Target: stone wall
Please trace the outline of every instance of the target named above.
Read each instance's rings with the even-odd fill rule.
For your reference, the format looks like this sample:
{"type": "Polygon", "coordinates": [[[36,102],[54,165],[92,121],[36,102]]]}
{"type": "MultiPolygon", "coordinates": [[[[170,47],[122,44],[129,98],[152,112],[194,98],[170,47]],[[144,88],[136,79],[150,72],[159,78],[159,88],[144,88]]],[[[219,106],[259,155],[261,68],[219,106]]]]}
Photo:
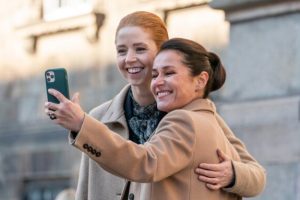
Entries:
{"type": "Polygon", "coordinates": [[[300,31],[300,1],[274,1],[270,0],[260,1],[254,1],[246,0],[237,2],[216,0],[211,3],[212,7],[224,10],[226,18],[230,24],[230,40],[222,55],[228,74],[228,78],[224,88],[219,95],[219,110],[234,131],[245,143],[249,150],[266,169],[267,175],[267,183],[264,193],[254,199],[272,200],[293,199],[300,199],[299,185],[300,175],[299,171],[300,161],[300,137],[299,133],[300,123],[300,55],[299,51],[300,43],[299,35],[300,31]]]}

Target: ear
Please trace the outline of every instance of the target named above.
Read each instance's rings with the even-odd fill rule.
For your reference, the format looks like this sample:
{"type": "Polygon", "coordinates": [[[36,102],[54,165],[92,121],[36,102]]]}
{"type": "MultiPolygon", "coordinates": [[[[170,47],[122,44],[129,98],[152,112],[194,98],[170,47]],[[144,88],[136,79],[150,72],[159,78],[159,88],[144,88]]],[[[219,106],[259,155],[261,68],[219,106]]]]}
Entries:
{"type": "Polygon", "coordinates": [[[196,78],[196,85],[195,90],[196,92],[200,91],[204,91],[205,88],[209,78],[209,74],[205,71],[202,71],[196,78]]]}

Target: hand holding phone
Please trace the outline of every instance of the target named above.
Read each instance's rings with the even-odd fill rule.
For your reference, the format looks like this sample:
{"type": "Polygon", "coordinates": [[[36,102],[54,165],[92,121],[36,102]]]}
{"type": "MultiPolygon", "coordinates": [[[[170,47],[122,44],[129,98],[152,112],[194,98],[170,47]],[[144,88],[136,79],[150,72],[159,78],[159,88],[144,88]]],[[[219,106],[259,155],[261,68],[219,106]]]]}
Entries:
{"type": "Polygon", "coordinates": [[[47,94],[48,102],[45,103],[45,111],[48,116],[58,124],[67,129],[73,131],[78,132],[81,128],[84,119],[85,113],[80,106],[79,101],[79,93],[75,93],[71,102],[69,95],[68,79],[66,70],[63,68],[57,68],[51,69],[46,70],[45,74],[45,78],[47,94]],[[47,91],[50,89],[54,89],[59,92],[51,91],[47,91]],[[56,121],[55,119],[60,119],[56,121]]]}

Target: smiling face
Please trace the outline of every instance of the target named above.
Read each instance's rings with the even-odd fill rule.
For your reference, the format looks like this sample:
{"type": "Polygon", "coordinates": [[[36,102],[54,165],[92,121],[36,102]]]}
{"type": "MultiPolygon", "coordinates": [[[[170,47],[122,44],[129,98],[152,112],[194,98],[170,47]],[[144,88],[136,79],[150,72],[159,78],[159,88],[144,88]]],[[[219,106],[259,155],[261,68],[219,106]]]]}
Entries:
{"type": "Polygon", "coordinates": [[[175,109],[180,108],[186,105],[195,99],[199,97],[198,81],[197,76],[193,77],[191,74],[190,70],[183,62],[183,55],[177,51],[173,50],[164,50],[158,54],[154,61],[154,65],[153,67],[152,74],[151,89],[155,97],[157,104],[158,109],[162,111],[169,112],[175,109]]]}
{"type": "Polygon", "coordinates": [[[151,79],[151,73],[152,69],[153,61],[158,50],[154,40],[152,38],[150,32],[142,28],[134,26],[125,26],[119,30],[116,37],[117,62],[119,70],[123,76],[131,85],[138,86],[149,86],[151,79]]]}

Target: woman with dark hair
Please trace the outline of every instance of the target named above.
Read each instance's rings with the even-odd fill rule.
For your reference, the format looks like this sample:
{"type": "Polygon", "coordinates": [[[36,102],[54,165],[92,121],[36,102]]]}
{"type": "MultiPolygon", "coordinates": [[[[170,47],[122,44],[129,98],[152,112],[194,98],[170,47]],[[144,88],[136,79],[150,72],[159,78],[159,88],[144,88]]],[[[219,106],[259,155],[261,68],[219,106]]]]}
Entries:
{"type": "MultiPolygon", "coordinates": [[[[92,117],[108,126],[110,130],[127,139],[137,144],[142,144],[146,142],[152,134],[165,113],[157,109],[154,97],[150,90],[151,77],[153,61],[162,43],[168,40],[168,33],[165,25],[161,19],[156,15],[152,13],[141,11],[137,11],[129,14],[122,18],[117,28],[115,39],[115,44],[117,52],[117,65],[121,74],[129,84],[124,87],[114,98],[94,108],[88,115],[92,117]]],[[[214,190],[222,189],[225,191],[235,193],[240,196],[254,196],[261,192],[265,183],[265,178],[264,169],[250,156],[245,147],[238,138],[236,138],[230,129],[217,113],[216,118],[229,142],[233,144],[241,158],[241,162],[236,162],[228,158],[225,162],[212,164],[200,162],[206,167],[195,169],[199,176],[199,180],[204,181],[207,187],[214,190]]],[[[113,200],[118,198],[122,191],[125,181],[121,178],[107,172],[94,161],[95,158],[101,158],[100,148],[101,142],[95,138],[93,145],[84,145],[76,194],[76,199],[80,200],[84,199],[113,200]]],[[[47,114],[54,114],[56,118],[54,122],[72,131],[70,138],[72,144],[75,145],[80,141],[82,123],[85,123],[84,112],[79,105],[79,101],[78,94],[75,94],[72,101],[65,98],[55,90],[50,92],[60,100],[60,104],[54,104],[47,102],[45,106],[47,114]]],[[[226,152],[218,151],[221,157],[226,156],[226,152]]],[[[101,136],[101,131],[95,131],[95,135],[101,136]]],[[[197,179],[197,174],[194,174],[194,178],[197,179]]]]}
{"type": "Polygon", "coordinates": [[[237,152],[227,139],[217,121],[215,108],[211,101],[206,99],[209,93],[220,88],[225,83],[225,70],[216,54],[207,52],[202,46],[192,41],[178,38],[169,40],[162,45],[154,61],[152,73],[151,89],[157,103],[157,109],[168,113],[160,122],[156,130],[142,146],[123,138],[116,133],[110,130],[108,126],[88,115],[84,117],[81,127],[74,130],[79,132],[74,144],[77,148],[84,152],[91,152],[95,156],[91,156],[101,167],[111,173],[128,180],[121,199],[152,200],[163,200],[170,199],[174,200],[225,199],[239,199],[239,196],[220,190],[209,190],[204,183],[197,180],[194,171],[199,163],[216,163],[220,162],[215,152],[218,148],[234,161],[241,161],[237,152]]]}

